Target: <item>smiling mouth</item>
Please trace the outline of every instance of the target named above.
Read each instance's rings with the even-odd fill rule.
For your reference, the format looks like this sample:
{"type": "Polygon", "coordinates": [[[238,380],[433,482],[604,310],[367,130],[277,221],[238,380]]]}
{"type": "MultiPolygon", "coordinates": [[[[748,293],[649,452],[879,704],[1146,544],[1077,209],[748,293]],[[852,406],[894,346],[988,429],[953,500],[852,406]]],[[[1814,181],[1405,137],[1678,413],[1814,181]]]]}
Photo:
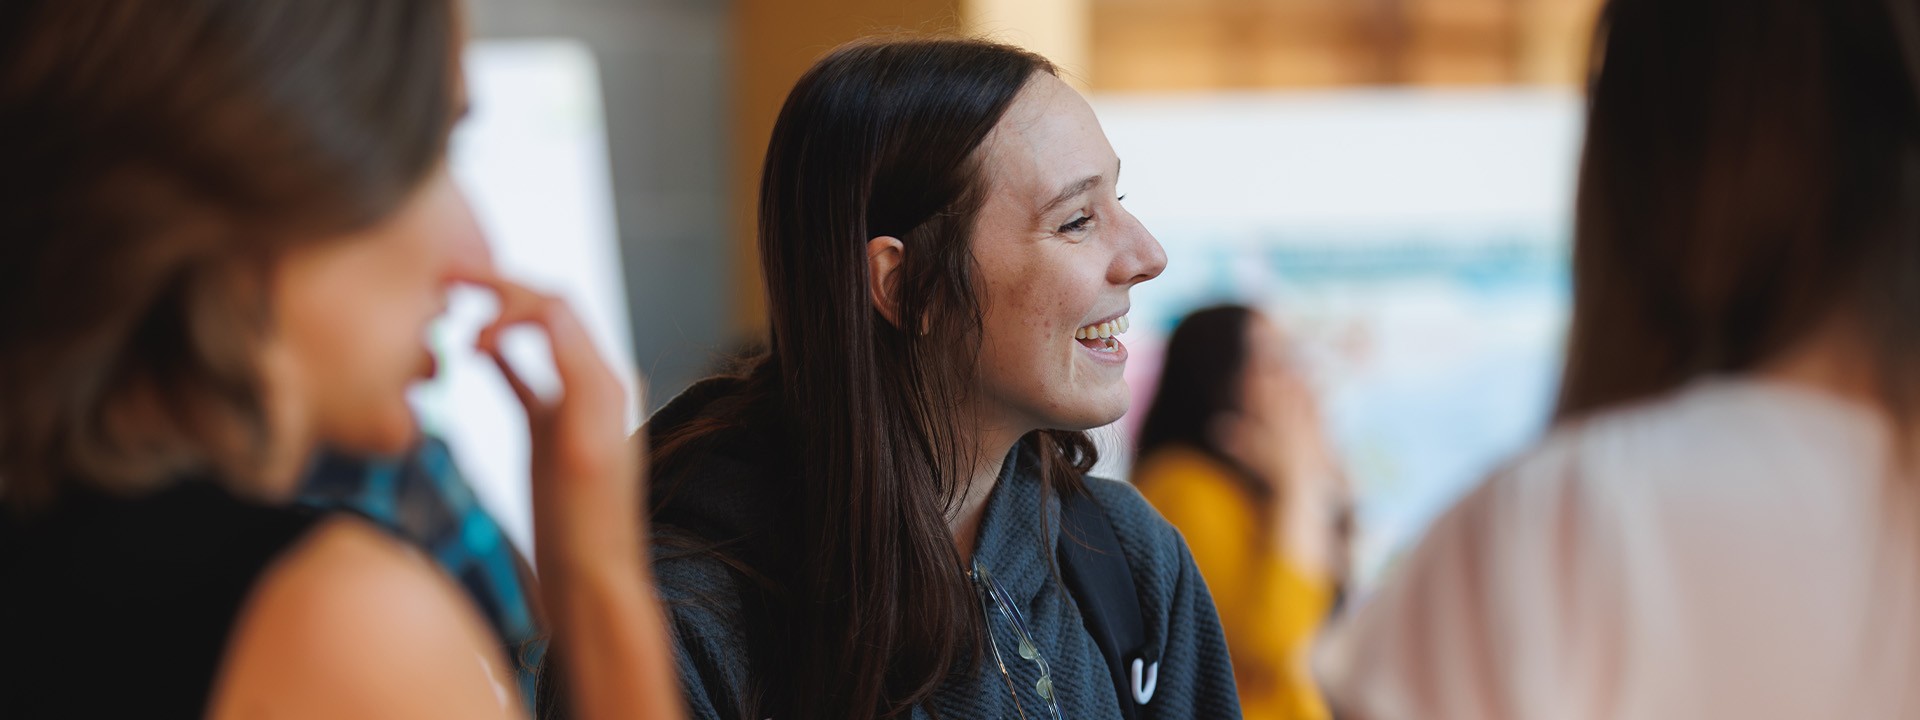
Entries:
{"type": "Polygon", "coordinates": [[[1127,316],[1123,315],[1115,319],[1077,328],[1074,334],[1075,339],[1082,345],[1095,352],[1108,353],[1118,353],[1122,347],[1116,336],[1126,333],[1130,326],[1130,322],[1127,316]]]}

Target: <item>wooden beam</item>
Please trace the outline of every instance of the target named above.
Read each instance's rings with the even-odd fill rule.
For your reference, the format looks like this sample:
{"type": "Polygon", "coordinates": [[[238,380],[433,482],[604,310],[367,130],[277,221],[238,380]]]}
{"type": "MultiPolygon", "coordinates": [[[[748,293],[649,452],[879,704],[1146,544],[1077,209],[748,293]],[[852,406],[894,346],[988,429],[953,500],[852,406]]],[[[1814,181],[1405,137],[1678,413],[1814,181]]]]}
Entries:
{"type": "Polygon", "coordinates": [[[1093,83],[1091,59],[1093,0],[962,0],[960,8],[966,32],[1026,48],[1052,60],[1069,83],[1084,90],[1093,83]]]}

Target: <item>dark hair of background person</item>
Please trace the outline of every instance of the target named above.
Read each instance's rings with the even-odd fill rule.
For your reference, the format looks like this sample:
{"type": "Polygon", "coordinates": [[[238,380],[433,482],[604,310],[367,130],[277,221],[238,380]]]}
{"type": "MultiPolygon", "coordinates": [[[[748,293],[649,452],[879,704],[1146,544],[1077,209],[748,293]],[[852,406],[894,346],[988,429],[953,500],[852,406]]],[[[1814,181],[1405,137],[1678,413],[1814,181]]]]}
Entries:
{"type": "Polygon", "coordinates": [[[1752,371],[1836,320],[1854,323],[1875,361],[1877,390],[1887,408],[1905,424],[1920,404],[1920,144],[1920,116],[1915,86],[1920,70],[1920,5],[1910,0],[1615,0],[1606,6],[1596,38],[1573,260],[1575,307],[1558,417],[1563,420],[1671,390],[1698,376],[1752,371]]]}
{"type": "Polygon", "coordinates": [[[1142,462],[1158,451],[1180,446],[1199,452],[1230,470],[1233,478],[1252,499],[1263,525],[1272,521],[1270,509],[1280,478],[1269,478],[1247,467],[1221,446],[1215,432],[1221,419],[1245,411],[1245,376],[1249,362],[1249,326],[1257,317],[1252,309],[1234,304],[1199,309],[1182,319],[1167,343],[1160,380],[1138,436],[1137,456],[1142,462]]]}
{"type": "MultiPolygon", "coordinates": [[[[734,418],[694,424],[658,444],[656,477],[665,478],[716,430],[758,413],[778,428],[793,456],[802,566],[763,580],[763,602],[749,602],[756,653],[758,709],[752,715],[860,720],[897,716],[927,699],[954,672],[971,672],[985,618],[967,578],[947,520],[970,484],[977,454],[963,411],[975,382],[982,318],[970,238],[991,177],[981,158],[984,142],[1030,79],[1054,67],[1037,55],[1004,45],[963,38],[866,40],[834,50],[800,78],[779,115],[767,152],[761,187],[759,245],[769,307],[769,352],[751,364],[744,407],[734,418]],[[896,236],[906,246],[895,295],[903,328],[890,323],[870,303],[868,240],[896,236]]],[[[1028,436],[1052,492],[1081,492],[1080,477],[1096,460],[1092,442],[1081,432],[1041,431],[1028,436]]]]}
{"type": "Polygon", "coordinates": [[[257,354],[269,329],[270,267],[290,248],[364,227],[396,209],[439,163],[458,110],[459,11],[451,0],[166,0],[18,0],[0,5],[0,321],[0,496],[20,510],[43,506],[76,480],[105,491],[132,492],[184,474],[210,474],[242,493],[263,460],[267,431],[257,354]]]}

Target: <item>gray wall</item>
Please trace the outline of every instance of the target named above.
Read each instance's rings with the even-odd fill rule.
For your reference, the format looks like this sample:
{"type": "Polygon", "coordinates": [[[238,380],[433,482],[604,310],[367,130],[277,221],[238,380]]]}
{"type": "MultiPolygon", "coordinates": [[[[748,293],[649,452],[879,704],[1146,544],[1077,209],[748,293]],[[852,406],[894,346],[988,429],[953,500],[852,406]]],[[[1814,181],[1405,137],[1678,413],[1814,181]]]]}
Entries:
{"type": "Polygon", "coordinates": [[[473,32],[477,38],[571,38],[586,42],[598,61],[606,113],[615,203],[637,364],[650,381],[650,412],[704,373],[714,352],[726,349],[733,320],[727,192],[729,2],[722,0],[467,0],[473,32]]]}

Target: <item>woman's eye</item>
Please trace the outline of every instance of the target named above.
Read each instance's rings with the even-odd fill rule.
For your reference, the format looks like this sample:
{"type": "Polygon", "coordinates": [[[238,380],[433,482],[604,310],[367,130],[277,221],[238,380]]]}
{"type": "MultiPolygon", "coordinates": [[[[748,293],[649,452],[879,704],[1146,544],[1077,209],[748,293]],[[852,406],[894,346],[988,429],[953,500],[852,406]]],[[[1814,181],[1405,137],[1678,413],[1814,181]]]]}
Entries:
{"type": "Polygon", "coordinates": [[[1059,228],[1059,232],[1064,233],[1076,233],[1085,230],[1091,222],[1093,218],[1089,215],[1083,214],[1059,228]]]}

